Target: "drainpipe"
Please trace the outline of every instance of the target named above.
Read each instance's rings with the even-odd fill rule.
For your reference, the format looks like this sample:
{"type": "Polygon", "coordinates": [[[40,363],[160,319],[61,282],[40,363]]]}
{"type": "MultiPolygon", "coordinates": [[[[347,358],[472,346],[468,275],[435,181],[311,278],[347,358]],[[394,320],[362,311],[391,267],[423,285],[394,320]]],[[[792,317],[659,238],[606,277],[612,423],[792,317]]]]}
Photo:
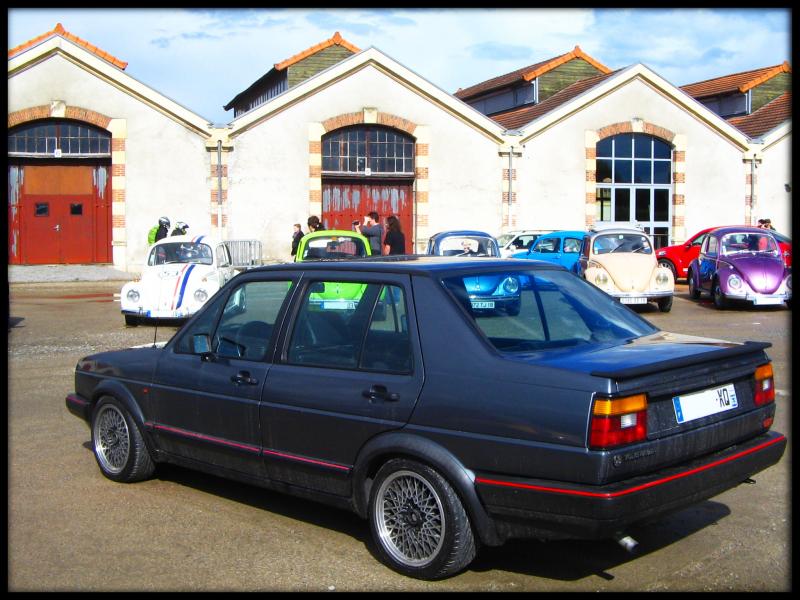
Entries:
{"type": "Polygon", "coordinates": [[[222,148],[222,140],[217,140],[217,181],[218,185],[217,204],[217,212],[218,234],[221,240],[223,239],[222,218],[222,164],[221,160],[222,148]]]}
{"type": "MultiPolygon", "coordinates": [[[[508,230],[512,230],[513,204],[513,159],[515,151],[515,147],[513,144],[509,144],[508,149],[508,201],[507,206],[508,226],[508,230]]],[[[517,130],[508,130],[504,133],[509,136],[519,136],[522,134],[517,130]]],[[[521,156],[521,146],[517,151],[518,156],[521,156]]],[[[501,156],[506,153],[500,152],[501,156]]]]}
{"type": "Polygon", "coordinates": [[[754,153],[750,161],[751,170],[750,187],[751,208],[750,223],[752,226],[753,221],[756,217],[755,211],[756,207],[755,184],[755,180],[756,158],[754,153]]]}

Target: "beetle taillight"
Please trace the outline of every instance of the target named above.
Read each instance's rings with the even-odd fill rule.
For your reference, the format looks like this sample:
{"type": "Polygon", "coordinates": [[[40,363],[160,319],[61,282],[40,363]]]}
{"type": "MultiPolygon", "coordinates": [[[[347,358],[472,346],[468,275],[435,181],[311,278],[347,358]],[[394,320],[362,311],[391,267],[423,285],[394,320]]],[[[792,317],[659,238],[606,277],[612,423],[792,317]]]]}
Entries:
{"type": "Polygon", "coordinates": [[[647,398],[645,394],[618,398],[611,398],[599,397],[595,399],[592,411],[590,427],[589,445],[590,449],[603,449],[630,444],[645,440],[647,435],[647,398]]]}
{"type": "Polygon", "coordinates": [[[754,377],[755,383],[754,400],[755,406],[762,406],[774,402],[775,398],[775,391],[774,386],[773,371],[771,363],[767,363],[758,367],[755,372],[754,377]]]}

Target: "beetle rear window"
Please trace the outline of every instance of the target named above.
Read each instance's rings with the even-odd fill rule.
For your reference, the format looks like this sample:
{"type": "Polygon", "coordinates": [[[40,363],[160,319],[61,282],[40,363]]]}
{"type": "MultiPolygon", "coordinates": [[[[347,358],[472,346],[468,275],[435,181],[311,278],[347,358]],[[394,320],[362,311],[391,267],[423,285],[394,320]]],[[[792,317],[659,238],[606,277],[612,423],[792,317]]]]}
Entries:
{"type": "Polygon", "coordinates": [[[443,283],[457,301],[472,318],[477,327],[494,347],[503,352],[525,352],[589,344],[602,344],[627,340],[655,333],[658,329],[629,309],[608,296],[596,287],[568,272],[559,270],[538,271],[488,272],[443,279],[443,283]]]}

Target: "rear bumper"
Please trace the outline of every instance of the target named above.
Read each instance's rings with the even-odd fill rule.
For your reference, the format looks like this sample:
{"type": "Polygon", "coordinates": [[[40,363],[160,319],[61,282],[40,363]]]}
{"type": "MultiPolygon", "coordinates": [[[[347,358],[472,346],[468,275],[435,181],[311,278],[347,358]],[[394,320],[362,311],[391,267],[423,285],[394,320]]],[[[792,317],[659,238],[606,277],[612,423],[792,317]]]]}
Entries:
{"type": "Polygon", "coordinates": [[[768,432],[755,438],[690,462],[626,480],[602,486],[578,485],[542,480],[531,480],[476,474],[475,483],[480,497],[503,537],[537,537],[545,539],[571,538],[600,539],[619,534],[629,525],[675,511],[709,498],[736,486],[752,475],[778,462],[783,455],[787,442],[785,436],[776,432],[768,432]]]}

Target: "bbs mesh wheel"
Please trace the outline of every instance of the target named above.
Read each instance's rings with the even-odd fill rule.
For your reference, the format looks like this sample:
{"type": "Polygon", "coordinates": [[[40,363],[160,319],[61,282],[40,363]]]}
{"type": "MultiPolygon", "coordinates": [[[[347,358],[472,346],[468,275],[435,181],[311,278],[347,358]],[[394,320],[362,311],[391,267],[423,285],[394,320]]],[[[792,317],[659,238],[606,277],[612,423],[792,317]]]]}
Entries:
{"type": "Polygon", "coordinates": [[[437,472],[426,465],[405,459],[395,459],[388,462],[379,470],[371,489],[369,509],[370,528],[381,559],[393,569],[405,575],[427,580],[444,578],[454,574],[466,567],[475,558],[476,546],[469,519],[458,496],[448,482],[437,472]]]}
{"type": "Polygon", "coordinates": [[[99,400],[93,411],[91,428],[92,434],[92,447],[99,467],[104,476],[118,482],[134,482],[149,478],[156,468],[137,425],[126,408],[114,397],[106,396],[99,400]]]}

